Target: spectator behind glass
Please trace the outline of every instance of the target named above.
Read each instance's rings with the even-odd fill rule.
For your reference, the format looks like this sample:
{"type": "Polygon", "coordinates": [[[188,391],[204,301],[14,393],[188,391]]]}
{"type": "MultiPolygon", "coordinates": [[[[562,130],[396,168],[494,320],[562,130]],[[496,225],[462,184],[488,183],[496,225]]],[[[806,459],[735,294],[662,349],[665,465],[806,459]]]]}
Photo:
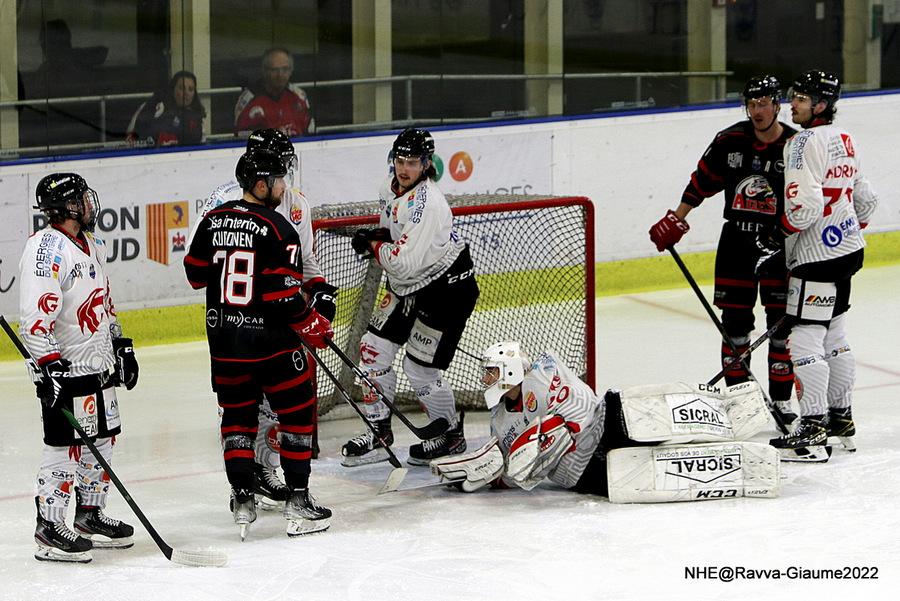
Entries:
{"type": "Polygon", "coordinates": [[[245,88],[238,99],[235,108],[235,133],[240,136],[246,136],[254,130],[265,128],[277,129],[292,137],[315,133],[315,122],[311,115],[309,101],[304,90],[295,84],[289,83],[293,69],[293,59],[288,50],[281,48],[271,48],[265,52],[262,58],[262,78],[253,85],[245,88]]]}
{"type": "Polygon", "coordinates": [[[148,101],[142,104],[135,113],[128,127],[126,140],[131,144],[153,146],[186,145],[201,144],[204,140],[202,125],[206,113],[196,93],[196,76],[188,71],[180,71],[173,76],[165,90],[158,92],[148,101]]]}

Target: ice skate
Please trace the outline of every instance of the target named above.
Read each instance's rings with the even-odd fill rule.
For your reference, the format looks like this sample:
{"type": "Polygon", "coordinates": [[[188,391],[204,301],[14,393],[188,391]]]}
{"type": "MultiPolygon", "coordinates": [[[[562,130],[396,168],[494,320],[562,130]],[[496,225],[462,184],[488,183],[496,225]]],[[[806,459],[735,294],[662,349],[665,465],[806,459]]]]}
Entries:
{"type": "Polygon", "coordinates": [[[449,455],[464,453],[467,447],[463,429],[464,412],[459,414],[457,425],[439,436],[411,446],[409,452],[408,463],[412,465],[428,466],[432,460],[449,455]]]}
{"type": "Polygon", "coordinates": [[[64,522],[51,522],[38,515],[34,538],[38,548],[34,555],[37,560],[44,561],[72,562],[85,563],[92,561],[91,549],[93,545],[90,539],[80,536],[68,528],[64,522]]]}
{"type": "Polygon", "coordinates": [[[325,530],[329,528],[332,514],[331,510],[318,504],[316,500],[309,492],[308,488],[294,489],[285,504],[283,515],[288,522],[286,532],[289,537],[293,537],[325,530]]]}
{"type": "Polygon", "coordinates": [[[74,530],[91,540],[94,548],[118,548],[123,549],[132,547],[134,543],[132,537],[135,530],[132,526],[119,520],[106,516],[100,508],[95,506],[83,506],[79,505],[76,509],[74,524],[74,530]]]}
{"type": "Polygon", "coordinates": [[[240,531],[241,541],[244,541],[249,529],[249,525],[256,520],[257,514],[254,496],[249,489],[233,489],[230,502],[230,507],[233,513],[235,523],[240,526],[240,531]]]}
{"type": "MultiPolygon", "coordinates": [[[[349,440],[342,448],[342,459],[341,464],[346,467],[351,467],[387,461],[389,457],[381,442],[374,435],[369,429],[349,440]]],[[[390,416],[382,420],[373,421],[372,424],[381,439],[388,445],[393,444],[394,439],[391,425],[390,416]]]]}
{"type": "Polygon", "coordinates": [[[852,418],[852,412],[850,407],[842,409],[830,408],[826,425],[826,432],[829,439],[835,436],[846,451],[851,452],[856,452],[856,446],[853,438],[855,435],[855,424],[852,418]]]}
{"type": "Polygon", "coordinates": [[[258,463],[254,463],[254,491],[260,509],[268,511],[273,511],[279,509],[282,501],[286,501],[290,494],[290,490],[281,480],[278,475],[276,468],[268,468],[258,463]]]}
{"type": "Polygon", "coordinates": [[[831,447],[826,445],[827,439],[826,431],[823,425],[823,416],[808,416],[802,418],[792,432],[784,436],[770,440],[770,445],[780,449],[783,461],[804,462],[827,462],[832,452],[831,447]]]}

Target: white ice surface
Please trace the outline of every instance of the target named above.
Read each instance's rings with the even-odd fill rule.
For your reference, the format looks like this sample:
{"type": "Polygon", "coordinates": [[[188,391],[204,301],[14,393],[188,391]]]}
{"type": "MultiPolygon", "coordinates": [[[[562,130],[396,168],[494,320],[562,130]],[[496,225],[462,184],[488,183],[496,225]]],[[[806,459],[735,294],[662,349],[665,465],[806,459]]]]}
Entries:
{"type": "MultiPolygon", "coordinates": [[[[230,555],[227,568],[186,568],[165,560],[118,493],[112,493],[108,513],[136,524],[135,547],[122,551],[94,551],[94,561],[86,565],[47,564],[33,560],[33,482],[41,447],[38,411],[21,363],[0,363],[0,405],[4,419],[0,441],[2,536],[0,540],[0,599],[168,600],[419,600],[744,599],[897,599],[900,567],[900,454],[897,449],[900,419],[900,297],[900,267],[866,268],[855,280],[848,330],[859,365],[854,407],[859,451],[853,455],[838,450],[827,465],[785,464],[782,497],[658,505],[610,505],[605,499],[550,489],[464,494],[439,488],[375,496],[388,471],[387,464],[345,470],[338,463],[339,446],[360,427],[354,419],[321,423],[322,458],[313,463],[312,490],[335,514],[330,532],[288,540],[280,513],[262,513],[243,544],[227,508],[227,483],[222,469],[214,399],[209,391],[206,348],[202,343],[138,349],[142,372],[138,389],[120,394],[125,430],[117,445],[114,465],[128,489],[166,541],[176,549],[216,548],[230,555]],[[741,566],[758,569],[878,567],[878,580],[686,580],[685,566],[741,566]]],[[[608,298],[598,301],[598,388],[683,380],[704,381],[718,370],[718,334],[689,289],[608,298]]],[[[466,434],[475,445],[487,437],[486,413],[470,414],[466,434]]],[[[395,419],[396,451],[404,458],[413,438],[395,419]]],[[[765,353],[754,356],[754,372],[765,377],[765,353]]],[[[424,468],[412,468],[409,483],[427,478],[424,468]]]]}

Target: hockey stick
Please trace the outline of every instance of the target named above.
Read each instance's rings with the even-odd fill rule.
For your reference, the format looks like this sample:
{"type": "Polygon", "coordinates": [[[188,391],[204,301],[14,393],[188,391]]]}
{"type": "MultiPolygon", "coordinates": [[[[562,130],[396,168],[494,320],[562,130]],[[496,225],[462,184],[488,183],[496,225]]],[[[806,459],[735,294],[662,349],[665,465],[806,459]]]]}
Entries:
{"type": "Polygon", "coordinates": [[[317,363],[326,374],[334,383],[336,387],[346,401],[356,412],[374,436],[381,444],[389,456],[389,461],[394,468],[389,476],[387,481],[382,489],[391,486],[396,487],[402,482],[408,472],[407,468],[402,467],[402,464],[386,441],[382,438],[369,420],[359,408],[345,388],[340,383],[335,375],[321,359],[311,345],[301,338],[301,342],[317,363]]]}
{"type": "Polygon", "coordinates": [[[371,390],[375,392],[388,407],[418,438],[425,440],[437,437],[446,432],[449,428],[449,423],[447,419],[443,418],[438,418],[422,427],[417,427],[402,413],[397,408],[368,377],[331,339],[325,338],[326,343],[341,359],[371,390]]]}
{"type": "MultiPolygon", "coordinates": [[[[60,405],[59,409],[69,423],[73,427],[84,444],[88,447],[147,531],[165,557],[172,562],[189,566],[203,566],[220,567],[226,565],[228,558],[224,553],[214,550],[184,550],[174,549],[165,542],[149,521],[115,473],[111,467],[82,428],[73,414],[60,405]]],[[[0,315],[0,323],[8,336],[27,363],[37,374],[41,373],[36,363],[9,324],[4,316],[0,315]]]]}
{"type": "MultiPolygon", "coordinates": [[[[759,337],[743,352],[735,360],[743,364],[753,351],[772,336],[777,329],[785,322],[787,316],[782,316],[777,322],[759,337]]],[[[724,367],[706,384],[711,386],[715,384],[724,377],[726,370],[724,367]]]]}
{"type": "MultiPolygon", "coordinates": [[[[735,358],[740,355],[730,337],[726,332],[722,323],[708,302],[690,272],[673,246],[667,248],[688,282],[721,335],[723,340],[729,347],[735,358]]],[[[760,384],[760,390],[768,408],[780,431],[787,435],[789,431],[780,413],[769,396],[760,384]]],[[[759,384],[758,380],[753,374],[746,359],[741,359],[740,363],[747,372],[750,379],[759,384]]]]}
{"type": "Polygon", "coordinates": [[[402,487],[398,485],[393,487],[383,487],[379,492],[379,494],[394,492],[403,492],[427,488],[442,486],[451,486],[465,482],[465,478],[462,478],[454,480],[441,479],[436,480],[432,479],[427,481],[409,485],[402,487]]]}

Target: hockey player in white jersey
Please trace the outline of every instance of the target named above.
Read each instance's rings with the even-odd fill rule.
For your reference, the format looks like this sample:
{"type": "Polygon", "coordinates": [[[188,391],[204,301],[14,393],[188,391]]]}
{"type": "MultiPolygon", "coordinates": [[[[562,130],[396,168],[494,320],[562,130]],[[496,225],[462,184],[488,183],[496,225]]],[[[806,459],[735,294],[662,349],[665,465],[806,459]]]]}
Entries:
{"type": "MultiPolygon", "coordinates": [[[[401,347],[405,345],[403,369],[420,403],[431,420],[445,418],[450,425],[449,430],[438,437],[410,446],[408,462],[414,465],[426,465],[437,457],[465,452],[462,413],[457,413],[453,392],[440,373],[450,365],[468,319],[473,311],[479,294],[468,246],[454,231],[452,211],[434,180],[436,172],[433,163],[434,141],[428,130],[406,129],[393,142],[391,153],[392,172],[379,190],[380,228],[358,230],[352,241],[353,250],[363,257],[373,257],[387,274],[387,291],[371,317],[367,330],[360,342],[360,367],[389,400],[393,400],[397,379],[392,364],[401,347]]],[[[352,466],[387,460],[388,456],[372,432],[368,430],[346,442],[342,449],[344,466],[352,466]]],[[[369,391],[364,397],[363,408],[383,441],[390,445],[393,441],[390,411],[377,395],[369,391]]]]}
{"type": "Polygon", "coordinates": [[[106,246],[91,234],[100,209],[97,196],[81,176],[73,173],[56,173],[43,178],[36,187],[37,209],[45,214],[50,224],[27,240],[20,263],[20,336],[39,370],[33,375],[41,404],[44,448],[36,482],[37,524],[34,537],[38,547],[35,557],[40,560],[90,562],[92,548],[126,548],[132,546],[133,527],[103,514],[110,482],[105,471],[68,422],[59,408],[70,410],[106,460],[111,461],[114,439],[122,431],[114,386],[124,385],[129,391],[136,385],[139,371],[131,339],[123,338],[113,305],[106,270],[106,246]],[[66,512],[73,490],[76,498],[74,532],[65,525],[66,512]]]}
{"type": "MultiPolygon", "coordinates": [[[[287,173],[285,180],[288,184],[281,202],[275,210],[283,214],[294,227],[300,236],[303,277],[303,289],[310,300],[310,306],[331,322],[334,318],[336,309],[335,302],[337,288],[327,283],[319,266],[314,250],[314,237],[312,227],[311,210],[307,199],[294,184],[298,167],[298,160],[292,143],[286,134],[279,130],[270,128],[253,131],[248,138],[246,150],[268,149],[282,157],[287,173]]],[[[276,472],[280,462],[277,446],[279,437],[277,416],[265,398],[259,406],[259,427],[255,444],[255,493],[261,497],[263,508],[275,507],[264,499],[278,502],[286,500],[290,492],[276,472]]],[[[243,191],[236,178],[215,188],[207,199],[194,227],[195,232],[203,216],[226,202],[242,198],[243,191]]]]}
{"type": "Polygon", "coordinates": [[[787,267],[790,272],[787,313],[792,322],[789,349],[794,367],[802,420],[791,434],[771,440],[772,446],[791,450],[825,443],[827,437],[838,437],[848,450],[855,450],[851,400],[855,379],[855,361],[845,331],[852,276],[862,267],[865,243],[861,230],[866,227],[876,208],[877,198],[861,170],[859,151],[851,134],[833,123],[840,92],[840,82],[836,75],[814,69],[799,75],[789,91],[792,119],[805,129],[791,138],[785,148],[785,211],[776,229],[760,240],[760,245],[775,249],[784,238],[787,267]]]}
{"type": "Polygon", "coordinates": [[[469,493],[489,485],[530,490],[546,479],[562,488],[609,497],[612,502],[658,502],[778,496],[781,458],[772,446],[744,441],[767,425],[768,413],[759,385],[752,381],[726,387],[678,383],[636,387],[620,391],[609,390],[601,399],[551,352],[542,352],[532,362],[523,354],[519,342],[502,342],[489,347],[482,356],[484,396],[491,413],[491,437],[487,444],[472,453],[432,461],[432,472],[469,493]]]}

